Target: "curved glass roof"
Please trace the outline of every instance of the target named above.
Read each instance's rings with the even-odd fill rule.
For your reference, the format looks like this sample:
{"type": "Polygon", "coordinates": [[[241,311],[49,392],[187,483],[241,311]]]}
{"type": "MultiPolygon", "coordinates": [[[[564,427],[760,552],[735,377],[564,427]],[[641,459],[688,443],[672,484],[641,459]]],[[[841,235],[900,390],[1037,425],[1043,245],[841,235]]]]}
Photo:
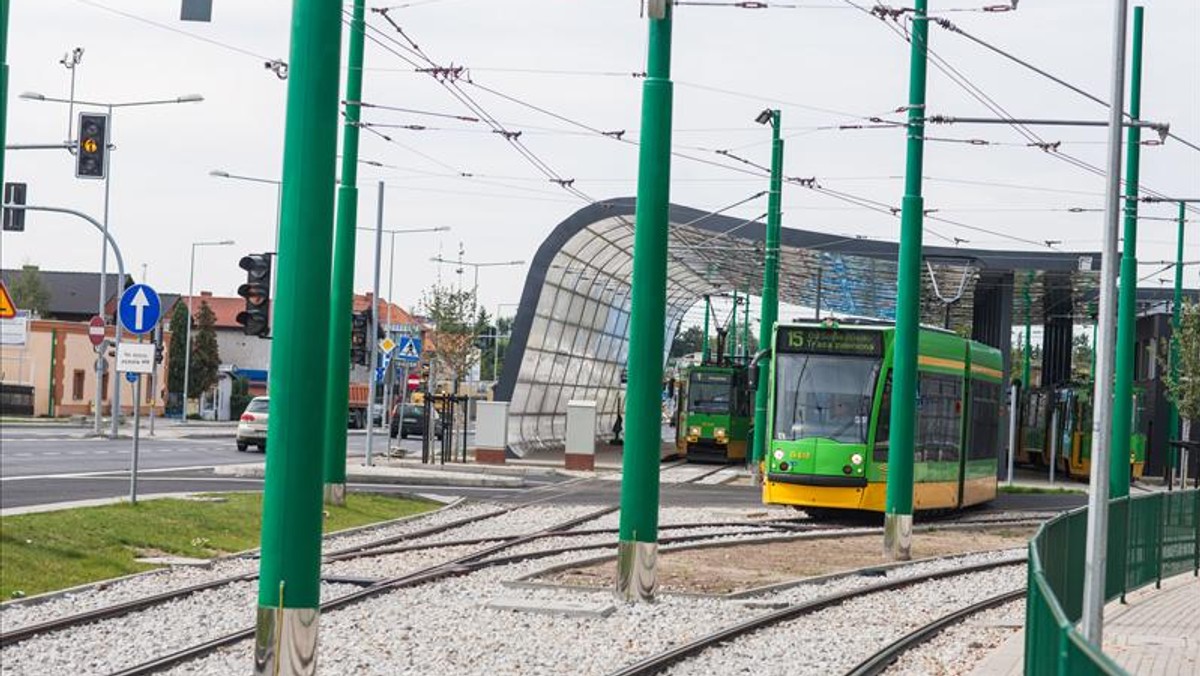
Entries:
{"type": "MultiPolygon", "coordinates": [[[[634,198],[621,198],[588,205],[559,224],[540,247],[529,269],[496,397],[510,402],[509,446],[520,455],[536,449],[561,447],[568,400],[597,401],[598,435],[609,434],[623,398],[622,374],[628,353],[633,236],[634,198]]],[[[1047,318],[1084,322],[1097,286],[1100,257],[1097,253],[1021,252],[926,247],[921,316],[926,323],[977,333],[973,324],[980,318],[975,296],[1009,299],[1001,314],[985,323],[996,326],[1011,324],[1011,318],[1040,324],[1047,318]]],[[[787,228],[781,231],[780,303],[820,309],[825,313],[890,320],[895,317],[897,244],[890,242],[787,228]]],[[[760,293],[766,224],[672,205],[670,210],[665,343],[668,348],[685,313],[702,297],[734,291],[760,293]]],[[[988,335],[1003,335],[993,328],[988,335]]]]}

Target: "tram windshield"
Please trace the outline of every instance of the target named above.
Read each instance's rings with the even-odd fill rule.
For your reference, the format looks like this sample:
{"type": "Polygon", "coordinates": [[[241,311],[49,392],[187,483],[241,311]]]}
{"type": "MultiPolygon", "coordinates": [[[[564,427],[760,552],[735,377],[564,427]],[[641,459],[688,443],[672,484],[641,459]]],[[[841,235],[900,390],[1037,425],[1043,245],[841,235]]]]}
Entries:
{"type": "Polygon", "coordinates": [[[730,413],[732,405],[732,376],[728,373],[711,373],[698,371],[691,374],[688,387],[688,411],[694,413],[704,413],[711,414],[730,413]]]}
{"type": "Polygon", "coordinates": [[[873,395],[881,361],[873,357],[785,353],[778,356],[776,364],[776,385],[774,431],[775,440],[793,440],[816,437],[847,443],[867,443],[873,395]]]}

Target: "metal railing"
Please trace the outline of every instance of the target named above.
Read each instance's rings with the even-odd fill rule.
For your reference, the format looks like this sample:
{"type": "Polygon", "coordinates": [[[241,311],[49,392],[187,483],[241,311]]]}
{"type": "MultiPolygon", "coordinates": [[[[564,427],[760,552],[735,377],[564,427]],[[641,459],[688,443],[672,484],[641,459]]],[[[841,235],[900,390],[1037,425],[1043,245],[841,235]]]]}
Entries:
{"type": "MultiPolygon", "coordinates": [[[[1025,631],[1025,673],[1030,676],[1071,676],[1091,674],[1123,675],[1127,673],[1096,646],[1085,640],[1076,627],[1082,612],[1084,558],[1087,514],[1085,507],[1062,515],[1042,525],[1029,546],[1025,631]]],[[[1109,601],[1153,582],[1158,587],[1164,578],[1190,571],[1200,575],[1200,489],[1167,493],[1163,492],[1111,500],[1105,596],[1109,601]]]]}

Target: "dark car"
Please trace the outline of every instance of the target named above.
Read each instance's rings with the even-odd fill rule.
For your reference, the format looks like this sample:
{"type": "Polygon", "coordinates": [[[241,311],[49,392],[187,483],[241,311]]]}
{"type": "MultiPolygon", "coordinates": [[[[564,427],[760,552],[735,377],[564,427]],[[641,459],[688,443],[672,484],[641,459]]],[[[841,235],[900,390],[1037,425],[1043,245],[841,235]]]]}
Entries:
{"type": "MultiPolygon", "coordinates": [[[[402,440],[410,435],[419,436],[424,436],[425,432],[424,406],[413,404],[404,404],[402,415],[397,415],[397,410],[393,409],[391,420],[390,437],[399,436],[402,440]]],[[[431,423],[434,427],[436,439],[441,440],[443,435],[440,416],[435,409],[431,409],[431,423]]]]}

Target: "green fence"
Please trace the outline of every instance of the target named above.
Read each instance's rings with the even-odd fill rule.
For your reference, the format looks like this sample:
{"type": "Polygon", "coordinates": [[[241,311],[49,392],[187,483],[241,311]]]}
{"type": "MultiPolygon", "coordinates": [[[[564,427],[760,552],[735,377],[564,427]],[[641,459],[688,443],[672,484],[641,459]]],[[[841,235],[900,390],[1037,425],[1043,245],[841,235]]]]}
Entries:
{"type": "MultiPolygon", "coordinates": [[[[1087,512],[1086,508],[1066,513],[1044,524],[1030,543],[1025,628],[1025,674],[1032,676],[1073,676],[1087,674],[1125,674],[1123,670],[1095,646],[1086,641],[1076,628],[1082,612],[1082,604],[1087,512]]],[[[1150,583],[1159,584],[1163,578],[1190,571],[1194,575],[1200,572],[1200,490],[1123,497],[1110,501],[1106,599],[1111,600],[1150,583]]]]}

